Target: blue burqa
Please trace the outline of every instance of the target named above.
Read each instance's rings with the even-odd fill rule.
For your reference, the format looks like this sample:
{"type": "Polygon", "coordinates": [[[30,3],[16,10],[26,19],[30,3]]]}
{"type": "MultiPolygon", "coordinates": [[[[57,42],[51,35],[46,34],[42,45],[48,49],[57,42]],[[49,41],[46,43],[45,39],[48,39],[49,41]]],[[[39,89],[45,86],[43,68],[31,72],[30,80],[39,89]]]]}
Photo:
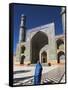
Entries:
{"type": "Polygon", "coordinates": [[[42,72],[42,66],[39,62],[38,64],[36,64],[35,72],[34,79],[34,85],[37,85],[41,84],[41,80],[42,72]]]}

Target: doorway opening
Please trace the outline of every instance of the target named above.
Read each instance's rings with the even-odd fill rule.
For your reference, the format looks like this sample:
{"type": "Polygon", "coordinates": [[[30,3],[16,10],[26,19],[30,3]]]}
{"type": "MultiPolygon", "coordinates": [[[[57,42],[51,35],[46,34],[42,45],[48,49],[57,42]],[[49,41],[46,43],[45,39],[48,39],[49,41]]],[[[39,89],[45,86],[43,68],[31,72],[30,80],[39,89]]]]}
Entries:
{"type": "Polygon", "coordinates": [[[25,55],[21,56],[21,59],[20,64],[24,64],[24,62],[25,56],[23,56],[25,55]]]}
{"type": "Polygon", "coordinates": [[[65,55],[63,51],[60,51],[57,56],[57,63],[61,63],[60,62],[61,59],[65,60],[64,56],[65,58],[65,55]]]}
{"type": "Polygon", "coordinates": [[[41,57],[42,64],[43,63],[47,63],[47,54],[44,50],[44,52],[42,52],[41,57]]]}

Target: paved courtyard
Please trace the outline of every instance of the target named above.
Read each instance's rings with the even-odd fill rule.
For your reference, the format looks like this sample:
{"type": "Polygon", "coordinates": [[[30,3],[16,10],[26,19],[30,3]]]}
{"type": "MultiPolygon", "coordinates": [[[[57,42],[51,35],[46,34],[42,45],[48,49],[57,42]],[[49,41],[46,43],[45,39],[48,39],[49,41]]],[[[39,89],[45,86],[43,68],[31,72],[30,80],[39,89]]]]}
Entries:
{"type": "MultiPolygon", "coordinates": [[[[46,66],[48,65],[43,65],[42,78],[41,84],[52,83],[58,83],[63,82],[61,83],[65,82],[65,68],[64,64],[57,64],[59,65],[46,66]]],[[[15,64],[14,69],[14,78],[13,76],[14,80],[14,85],[32,85],[33,83],[33,78],[35,70],[35,65],[27,66],[16,66],[15,64]]]]}

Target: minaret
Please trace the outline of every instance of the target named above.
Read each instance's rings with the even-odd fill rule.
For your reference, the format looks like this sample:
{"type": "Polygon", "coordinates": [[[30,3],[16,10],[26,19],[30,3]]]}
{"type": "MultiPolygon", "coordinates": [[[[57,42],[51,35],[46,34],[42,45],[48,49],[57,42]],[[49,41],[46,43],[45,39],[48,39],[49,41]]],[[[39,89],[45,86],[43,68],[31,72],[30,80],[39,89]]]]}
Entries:
{"type": "Polygon", "coordinates": [[[26,17],[23,15],[21,15],[21,19],[20,26],[19,39],[19,61],[21,61],[21,43],[24,42],[25,42],[25,37],[26,33],[25,29],[26,17]]]}
{"type": "Polygon", "coordinates": [[[65,28],[66,25],[65,21],[66,17],[65,16],[66,12],[66,8],[64,6],[63,8],[62,6],[61,11],[62,23],[63,30],[64,38],[64,53],[65,51],[65,42],[66,44],[65,39],[65,30],[66,26],[65,28]]]}
{"type": "Polygon", "coordinates": [[[62,20],[63,32],[65,35],[65,14],[66,12],[65,7],[62,7],[61,10],[61,14],[62,20]]]}
{"type": "Polygon", "coordinates": [[[23,15],[21,15],[21,19],[20,26],[19,39],[19,43],[22,42],[26,41],[25,40],[25,32],[26,34],[25,29],[26,17],[23,15]]]}

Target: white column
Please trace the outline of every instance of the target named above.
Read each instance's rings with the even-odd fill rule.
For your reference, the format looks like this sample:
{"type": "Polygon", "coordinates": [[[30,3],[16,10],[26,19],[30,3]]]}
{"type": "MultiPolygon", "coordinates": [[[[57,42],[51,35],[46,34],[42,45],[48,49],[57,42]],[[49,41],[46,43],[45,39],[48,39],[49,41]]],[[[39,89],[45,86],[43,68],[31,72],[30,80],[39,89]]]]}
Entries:
{"type": "Polygon", "coordinates": [[[63,7],[62,6],[61,11],[62,23],[63,28],[64,40],[64,53],[65,51],[65,15],[66,11],[65,13],[65,7],[63,7]]]}
{"type": "Polygon", "coordinates": [[[61,14],[62,20],[63,32],[65,35],[65,7],[62,7],[61,10],[61,14]]]}

